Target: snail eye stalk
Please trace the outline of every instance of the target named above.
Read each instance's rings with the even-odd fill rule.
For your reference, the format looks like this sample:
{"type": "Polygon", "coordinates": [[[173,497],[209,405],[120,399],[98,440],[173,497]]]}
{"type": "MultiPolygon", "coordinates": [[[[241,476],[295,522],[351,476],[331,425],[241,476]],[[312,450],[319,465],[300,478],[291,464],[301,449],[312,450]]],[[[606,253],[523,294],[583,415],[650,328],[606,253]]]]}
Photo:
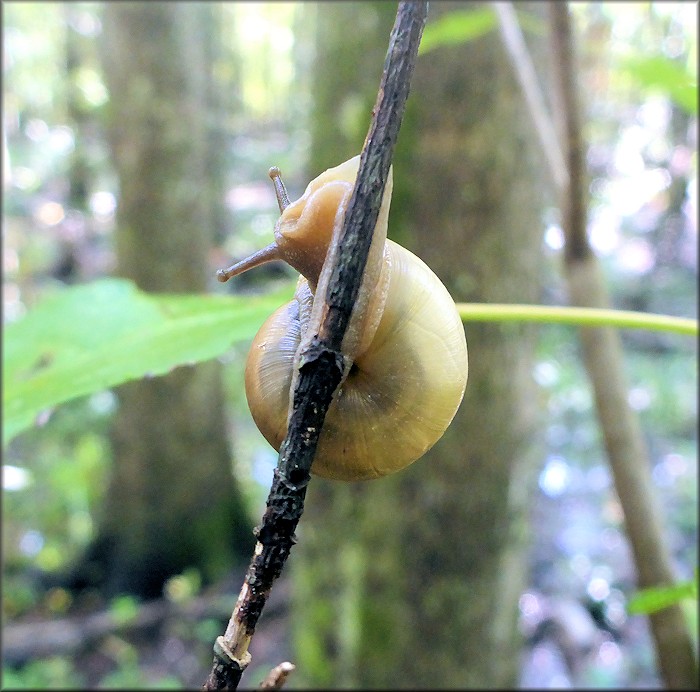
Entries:
{"type": "Polygon", "coordinates": [[[289,206],[290,202],[286,188],[281,178],[281,173],[279,167],[274,166],[269,169],[269,177],[272,179],[279,208],[281,213],[289,206]]]}

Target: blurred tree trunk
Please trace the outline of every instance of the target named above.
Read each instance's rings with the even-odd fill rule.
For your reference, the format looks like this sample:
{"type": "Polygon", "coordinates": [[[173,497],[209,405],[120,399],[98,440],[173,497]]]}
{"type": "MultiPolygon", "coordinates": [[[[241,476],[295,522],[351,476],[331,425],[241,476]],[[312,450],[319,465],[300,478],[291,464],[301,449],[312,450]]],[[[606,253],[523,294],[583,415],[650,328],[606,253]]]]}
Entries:
{"type": "MultiPolygon", "coordinates": [[[[104,3],[103,67],[110,94],[109,137],[120,186],[116,239],[118,274],[134,280],[141,289],[156,292],[202,293],[207,287],[207,256],[212,240],[214,215],[207,189],[207,96],[204,47],[210,39],[205,30],[211,5],[155,3],[104,3]]],[[[129,383],[118,389],[119,403],[112,434],[114,465],[99,533],[88,554],[81,574],[86,583],[95,583],[107,593],[130,592],[145,597],[159,597],[165,580],[189,567],[198,568],[206,581],[218,576],[240,558],[247,560],[253,545],[249,521],[232,474],[225,429],[223,388],[219,363],[179,368],[165,377],[129,383]]]]}
{"type": "Polygon", "coordinates": [[[94,111],[83,94],[81,80],[85,70],[90,68],[88,57],[89,40],[78,31],[81,9],[73,3],[65,3],[61,8],[65,22],[66,112],[67,120],[73,128],[74,138],[74,146],[69,158],[69,165],[67,175],[69,209],[76,215],[68,231],[59,235],[60,256],[52,269],[52,276],[69,284],[80,279],[79,245],[85,242],[87,226],[87,214],[92,183],[95,173],[90,161],[88,142],[95,123],[94,111]]]}
{"type": "Polygon", "coordinates": [[[223,63],[229,69],[235,59],[232,54],[224,58],[224,39],[223,35],[224,15],[222,5],[213,4],[208,6],[206,11],[200,9],[200,48],[203,52],[204,70],[200,77],[203,83],[203,97],[199,114],[205,127],[205,178],[201,192],[206,195],[205,200],[211,226],[209,243],[221,244],[232,230],[232,221],[223,202],[227,189],[226,171],[227,137],[230,129],[228,125],[234,109],[234,96],[237,92],[230,70],[223,69],[223,63]]]}
{"type": "MultiPolygon", "coordinates": [[[[520,325],[468,324],[469,378],[464,402],[446,435],[427,456],[400,474],[361,485],[312,481],[294,563],[296,607],[294,614],[299,670],[311,685],[410,688],[515,687],[519,667],[518,600],[526,578],[525,554],[527,490],[536,450],[532,331],[520,325]]],[[[443,281],[457,300],[480,302],[538,302],[543,176],[536,137],[532,132],[496,31],[464,45],[442,48],[420,57],[395,158],[390,234],[422,257],[443,281]]],[[[354,139],[315,137],[313,160],[336,164],[359,150],[366,131],[396,6],[362,4],[362,14],[375,13],[376,21],[360,16],[358,6],[327,5],[318,11],[319,66],[315,133],[342,132],[343,103],[352,93],[362,106],[354,139]],[[352,42],[345,40],[346,26],[362,22],[364,28],[352,42]],[[354,67],[343,72],[340,55],[354,67]],[[351,43],[360,57],[346,56],[351,43]]],[[[429,21],[464,4],[431,2],[429,21]]]]}

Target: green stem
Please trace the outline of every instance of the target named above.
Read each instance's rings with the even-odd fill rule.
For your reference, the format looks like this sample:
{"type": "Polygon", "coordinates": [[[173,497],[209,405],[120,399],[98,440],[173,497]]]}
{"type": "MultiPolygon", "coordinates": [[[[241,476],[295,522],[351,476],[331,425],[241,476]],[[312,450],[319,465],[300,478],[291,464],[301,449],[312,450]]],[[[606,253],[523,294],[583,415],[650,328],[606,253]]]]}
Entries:
{"type": "Polygon", "coordinates": [[[492,321],[505,322],[509,321],[569,324],[580,326],[612,326],[622,328],[644,329],[671,332],[687,335],[698,335],[698,320],[640,312],[606,309],[573,307],[508,304],[487,304],[457,303],[457,308],[461,317],[464,322],[479,321],[492,321]]]}

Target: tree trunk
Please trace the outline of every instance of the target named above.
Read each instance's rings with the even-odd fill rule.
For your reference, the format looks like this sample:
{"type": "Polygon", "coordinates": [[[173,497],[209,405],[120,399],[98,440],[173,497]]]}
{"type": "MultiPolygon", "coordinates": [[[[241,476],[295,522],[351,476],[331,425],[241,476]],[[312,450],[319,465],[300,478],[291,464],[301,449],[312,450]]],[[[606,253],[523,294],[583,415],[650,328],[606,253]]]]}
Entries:
{"type": "MultiPolygon", "coordinates": [[[[519,649],[517,602],[526,578],[524,555],[526,494],[534,457],[533,339],[531,329],[514,325],[468,324],[469,378],[465,399],[445,437],[420,461],[397,475],[360,485],[312,481],[300,533],[294,585],[298,607],[294,615],[300,674],[312,685],[409,688],[513,687],[517,681],[519,649]]],[[[390,235],[424,259],[459,301],[537,302],[539,295],[542,177],[535,136],[522,113],[522,104],[496,32],[464,45],[436,50],[419,59],[395,159],[390,235]]],[[[316,131],[331,130],[335,119],[326,104],[337,104],[360,85],[374,95],[378,82],[355,68],[350,86],[337,79],[331,27],[348,25],[338,4],[319,10],[319,34],[325,59],[319,81],[332,74],[339,94],[318,104],[316,131]]],[[[360,36],[368,42],[357,49],[381,66],[391,20],[360,36]]],[[[429,21],[447,11],[464,8],[463,3],[431,3],[429,21]]],[[[352,149],[338,152],[335,164],[359,149],[360,137],[352,149]]],[[[369,111],[359,116],[368,123],[369,111]]]]}
{"type": "MultiPolygon", "coordinates": [[[[201,31],[208,5],[153,3],[106,3],[104,7],[104,71],[110,93],[109,136],[120,185],[116,238],[119,275],[132,279],[143,291],[193,293],[207,289],[207,254],[212,241],[212,210],[202,186],[207,177],[205,116],[207,112],[202,46],[209,40],[201,31]]],[[[180,368],[164,377],[128,383],[118,389],[119,405],[112,431],[114,462],[100,531],[82,567],[81,577],[88,583],[98,581],[107,594],[130,592],[145,597],[159,597],[165,580],[189,567],[196,567],[207,582],[231,567],[232,561],[245,560],[254,546],[249,523],[232,473],[225,429],[223,389],[219,364],[215,362],[180,368]]]]}

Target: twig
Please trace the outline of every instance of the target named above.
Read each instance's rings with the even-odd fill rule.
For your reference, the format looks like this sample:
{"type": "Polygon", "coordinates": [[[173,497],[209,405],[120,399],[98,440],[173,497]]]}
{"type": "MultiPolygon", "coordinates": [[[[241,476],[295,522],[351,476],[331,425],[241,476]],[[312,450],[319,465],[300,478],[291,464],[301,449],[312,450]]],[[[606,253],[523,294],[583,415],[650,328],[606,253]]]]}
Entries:
{"type": "Polygon", "coordinates": [[[504,46],[507,50],[516,76],[519,82],[544,152],[554,182],[559,192],[563,192],[569,185],[569,175],[554,123],[548,112],[532,60],[511,2],[493,2],[494,7],[499,20],[499,26],[504,46]]]}
{"type": "Polygon", "coordinates": [[[282,688],[288,677],[295,669],[295,666],[289,662],[282,662],[271,670],[259,686],[260,689],[265,689],[278,690],[282,688]]]}
{"type": "Polygon", "coordinates": [[[344,220],[335,261],[325,293],[321,295],[321,286],[314,300],[323,300],[319,331],[302,354],[287,435],[280,449],[279,458],[261,525],[256,529],[257,545],[235,608],[225,634],[216,639],[214,663],[204,686],[205,690],[236,689],[243,671],[250,661],[248,647],[273,582],[280,574],[294,542],[294,532],[301,516],[312,462],[326,413],[346,369],[341,345],[359,289],[404,111],[421,36],[427,14],[427,2],[400,2],[392,32],[372,121],[362,152],[355,186],[344,220]]]}
{"type": "MultiPolygon", "coordinates": [[[[94,646],[105,637],[117,633],[121,636],[127,636],[145,629],[160,626],[168,620],[195,621],[205,618],[224,619],[230,612],[231,594],[216,593],[196,597],[181,603],[160,599],[139,604],[133,616],[121,618],[111,609],[47,620],[33,620],[29,622],[4,621],[2,633],[2,654],[4,663],[11,665],[22,665],[31,660],[56,656],[67,656],[94,646]]],[[[286,605],[278,590],[275,595],[267,604],[268,617],[283,617],[286,605]]]]}

